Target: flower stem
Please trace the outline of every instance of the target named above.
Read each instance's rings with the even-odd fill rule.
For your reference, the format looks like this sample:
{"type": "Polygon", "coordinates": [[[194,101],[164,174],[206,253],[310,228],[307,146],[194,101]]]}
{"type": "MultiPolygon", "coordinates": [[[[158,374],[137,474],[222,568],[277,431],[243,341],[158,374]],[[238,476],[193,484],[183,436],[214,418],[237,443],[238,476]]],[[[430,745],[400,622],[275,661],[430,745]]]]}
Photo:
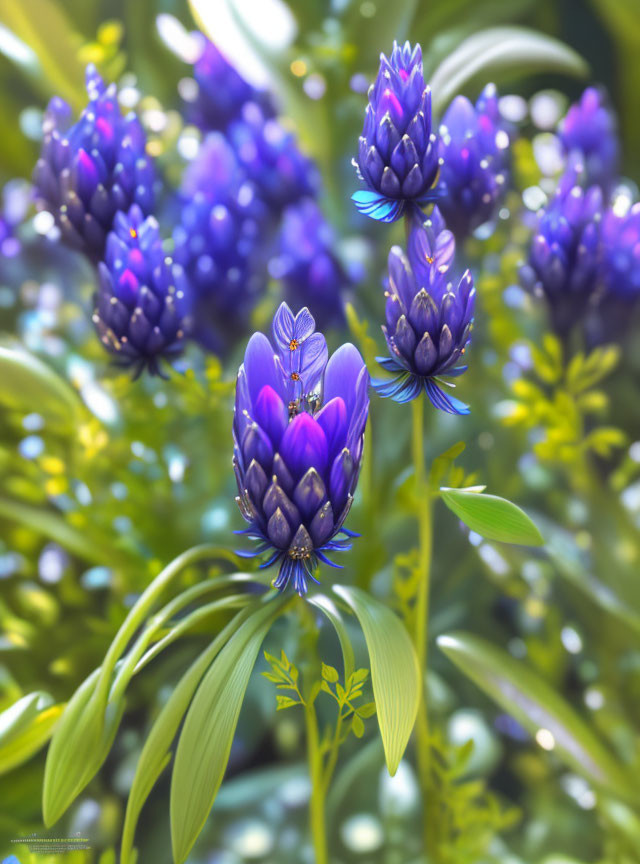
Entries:
{"type": "Polygon", "coordinates": [[[309,813],[311,834],[315,855],[315,864],[328,864],[325,825],[325,784],[323,774],[323,762],[320,750],[317,717],[314,702],[307,702],[304,707],[306,724],[308,761],[311,786],[311,793],[309,813]]]}
{"type": "Polygon", "coordinates": [[[425,849],[430,852],[433,845],[433,819],[429,817],[432,809],[430,798],[430,739],[428,715],[426,700],[426,677],[428,657],[428,628],[432,527],[431,491],[427,482],[424,449],[424,399],[418,398],[412,401],[413,416],[412,433],[412,451],[415,474],[415,493],[418,504],[418,517],[419,550],[418,565],[420,576],[415,607],[415,621],[414,642],[420,668],[421,690],[416,729],[419,778],[425,809],[425,819],[423,820],[425,849]]]}

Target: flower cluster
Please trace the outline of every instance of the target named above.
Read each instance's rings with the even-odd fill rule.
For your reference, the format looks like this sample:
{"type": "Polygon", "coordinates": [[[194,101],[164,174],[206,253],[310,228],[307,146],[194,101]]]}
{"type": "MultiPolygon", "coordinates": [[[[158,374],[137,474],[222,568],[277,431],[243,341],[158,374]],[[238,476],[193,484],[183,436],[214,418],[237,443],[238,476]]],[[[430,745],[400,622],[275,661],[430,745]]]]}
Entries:
{"type": "Polygon", "coordinates": [[[439,206],[447,226],[461,239],[492,218],[505,191],[507,180],[509,136],[499,116],[497,91],[494,85],[488,84],[474,106],[463,96],[456,97],[443,117],[440,133],[441,178],[443,189],[439,201],[439,206]]]}
{"type": "Polygon", "coordinates": [[[569,156],[578,155],[584,165],[588,184],[598,184],[607,191],[615,179],[618,165],[618,142],[615,116],[608,106],[602,92],[590,86],[584,92],[579,102],[571,106],[559,126],[559,136],[564,149],[569,156]]]}
{"type": "Polygon", "coordinates": [[[107,235],[112,227],[116,211],[127,211],[132,204],[137,204],[145,214],[152,212],[154,201],[155,168],[151,159],[146,153],[146,138],[139,120],[133,113],[123,116],[118,101],[115,85],[106,86],[94,66],[89,64],[86,73],[86,84],[89,101],[77,122],[73,123],[71,107],[57,96],[52,99],[45,114],[41,155],[34,170],[34,186],[39,207],[52,211],[66,243],[83,252],[96,264],[102,257],[107,235]]]}
{"type": "Polygon", "coordinates": [[[263,568],[279,562],[279,573],[273,584],[283,590],[290,582],[300,595],[306,594],[309,580],[318,581],[315,574],[319,561],[337,567],[326,554],[350,548],[349,538],[355,535],[343,527],[352,503],[360,468],[369,402],[368,395],[369,377],[362,357],[352,344],[344,344],[329,358],[324,336],[315,332],[315,321],[306,307],[295,316],[284,302],[273,319],[273,344],[263,333],[255,333],[250,340],[237,379],[234,421],[234,463],[239,493],[237,501],[249,528],[244,533],[260,544],[249,555],[269,554],[263,568]],[[336,539],[341,532],[347,539],[336,539]]]}
{"type": "Polygon", "coordinates": [[[172,262],[164,252],[156,220],[152,217],[145,218],[139,206],[134,204],[127,214],[120,212],[115,215],[113,230],[108,234],[104,261],[99,263],[99,287],[96,294],[93,321],[100,338],[105,347],[118,358],[120,364],[134,368],[136,376],[146,367],[153,374],[161,374],[160,361],[180,352],[185,332],[185,318],[188,301],[188,290],[182,268],[172,262]]]}
{"type": "Polygon", "coordinates": [[[359,139],[358,158],[354,163],[361,178],[369,188],[355,193],[352,197],[359,211],[377,220],[389,222],[399,219],[408,207],[418,206],[435,199],[434,187],[438,174],[438,142],[432,130],[430,89],[425,86],[421,48],[418,44],[413,49],[407,41],[402,47],[395,43],[389,59],[382,53],[378,75],[369,92],[363,131],[359,139]]]}
{"type": "Polygon", "coordinates": [[[391,356],[377,359],[384,369],[397,375],[392,380],[373,382],[379,395],[404,403],[415,398],[424,390],[434,406],[448,413],[463,414],[470,413],[467,406],[443,390],[443,386],[453,387],[453,383],[443,381],[442,377],[457,377],[468,367],[457,365],[465,352],[472,328],[475,297],[475,291],[471,275],[467,270],[459,280],[452,280],[451,268],[454,260],[455,241],[436,207],[430,219],[423,223],[415,217],[411,222],[406,256],[397,245],[389,252],[389,275],[386,291],[386,325],[383,330],[391,356]]]}

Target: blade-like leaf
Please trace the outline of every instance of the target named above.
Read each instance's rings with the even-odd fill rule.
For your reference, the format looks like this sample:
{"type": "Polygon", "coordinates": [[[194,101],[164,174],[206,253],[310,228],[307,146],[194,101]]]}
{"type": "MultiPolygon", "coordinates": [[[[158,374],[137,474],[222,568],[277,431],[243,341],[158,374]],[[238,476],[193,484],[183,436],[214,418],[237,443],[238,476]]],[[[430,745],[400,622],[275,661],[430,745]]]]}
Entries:
{"type": "Polygon", "coordinates": [[[65,705],[54,705],[52,699],[48,694],[38,691],[24,697],[0,714],[0,775],[25,762],[47,742],[65,705]]]}
{"type": "Polygon", "coordinates": [[[535,524],[521,509],[511,502],[497,496],[484,494],[474,489],[454,489],[443,487],[440,491],[442,499],[449,509],[472,530],[487,539],[515,544],[536,546],[544,544],[544,540],[535,524]]]}
{"type": "Polygon", "coordinates": [[[339,640],[343,657],[344,671],[344,680],[347,681],[355,669],[355,664],[353,648],[342,616],[338,608],[330,598],[323,594],[318,593],[309,598],[309,602],[321,610],[334,627],[339,640]]]}
{"type": "Polygon", "coordinates": [[[534,736],[542,729],[551,733],[553,750],[574,770],[596,785],[627,799],[637,799],[637,792],[624,770],[585,722],[557,692],[532,669],[490,643],[473,635],[462,633],[441,635],[437,641],[439,647],[463,672],[534,736]]]}
{"type": "Polygon", "coordinates": [[[224,776],[243,699],[261,644],[287,598],[278,596],[255,611],[231,638],[209,669],[199,686],[188,712],[178,744],[172,777],[170,807],[173,854],[176,864],[184,862],[206,821],[224,776]]]}
{"type": "Polygon", "coordinates": [[[121,847],[121,864],[131,864],[136,825],[143,805],[160,775],[171,758],[170,747],[195,692],[204,674],[227,641],[247,619],[257,607],[253,605],[248,609],[243,609],[231,620],[211,644],[193,663],[177,685],[154,723],[146,740],[138,761],[127,804],[121,847]]]}
{"type": "Polygon", "coordinates": [[[363,590],[353,587],[333,586],[333,590],[355,613],[363,630],[369,654],[373,689],[379,725],[389,774],[394,775],[407,745],[417,716],[420,688],[420,677],[418,661],[411,641],[399,618],[386,606],[363,590]]]}
{"type": "Polygon", "coordinates": [[[496,27],[483,30],[465,39],[440,65],[433,74],[429,83],[433,93],[433,108],[435,115],[443,112],[453,97],[464,91],[465,86],[473,79],[481,76],[484,82],[498,79],[501,73],[515,73],[519,75],[542,71],[555,71],[577,76],[585,76],[589,70],[586,62],[572,49],[556,39],[526,28],[516,27],[496,27]]]}

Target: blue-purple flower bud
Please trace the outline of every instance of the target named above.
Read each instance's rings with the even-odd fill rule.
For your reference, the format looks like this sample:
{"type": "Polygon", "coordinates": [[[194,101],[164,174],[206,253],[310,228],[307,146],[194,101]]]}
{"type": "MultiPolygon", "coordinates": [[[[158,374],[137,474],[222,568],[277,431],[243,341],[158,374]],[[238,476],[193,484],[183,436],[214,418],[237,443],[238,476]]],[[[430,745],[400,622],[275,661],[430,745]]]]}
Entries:
{"type": "Polygon", "coordinates": [[[240,119],[230,126],[229,139],[235,151],[238,161],[256,187],[264,201],[274,210],[278,211],[306,196],[313,196],[319,191],[319,176],[316,166],[300,149],[293,133],[286,130],[279,120],[267,115],[260,105],[252,101],[243,106],[240,119]]]}
{"type": "Polygon", "coordinates": [[[469,414],[469,408],[442,388],[455,386],[441,378],[461,375],[467,367],[458,365],[469,341],[473,321],[475,290],[470,272],[466,271],[458,282],[452,280],[451,270],[455,251],[454,235],[446,227],[436,206],[429,220],[423,224],[419,219],[412,220],[406,257],[399,246],[392,247],[389,256],[389,277],[386,289],[386,325],[383,330],[391,356],[377,358],[382,367],[397,376],[389,381],[375,381],[374,386],[379,395],[403,402],[417,398],[424,389],[434,406],[448,413],[469,414]]]}
{"type": "Polygon", "coordinates": [[[68,104],[58,97],[52,99],[45,114],[41,155],[34,170],[34,184],[39,207],[52,212],[67,244],[85,253],[95,262],[102,258],[107,234],[112,228],[116,211],[127,211],[135,202],[146,215],[153,209],[154,199],[155,169],[152,160],[146,153],[146,136],[135,114],[122,115],[118,102],[115,85],[106,86],[93,65],[89,65],[85,76],[89,101],[76,123],[72,123],[72,112],[68,104]]]}
{"type": "Polygon", "coordinates": [[[616,119],[603,94],[597,88],[589,87],[584,92],[579,102],[572,104],[559,127],[559,135],[565,151],[569,155],[578,154],[585,169],[586,181],[589,185],[600,185],[607,191],[617,176],[619,151],[616,119]]]}
{"type": "Polygon", "coordinates": [[[547,302],[554,331],[564,336],[587,310],[590,303],[594,300],[598,282],[601,253],[601,229],[602,193],[599,187],[593,186],[585,190],[580,185],[581,165],[571,164],[561,178],[556,195],[545,210],[540,211],[538,222],[530,248],[528,262],[520,270],[522,284],[538,296],[543,296],[547,302]]]}
{"type": "Polygon", "coordinates": [[[448,227],[459,239],[464,237],[492,218],[506,189],[509,136],[500,120],[496,87],[490,83],[484,90],[474,107],[463,95],[455,98],[444,116],[440,130],[441,179],[443,186],[439,206],[448,227]]]}
{"type": "Polygon", "coordinates": [[[436,136],[432,133],[431,96],[424,80],[421,49],[418,44],[414,48],[407,42],[401,47],[395,43],[390,59],[382,53],[377,78],[369,91],[363,131],[359,139],[358,159],[354,163],[362,180],[367,184],[369,190],[356,192],[352,197],[359,211],[381,221],[389,222],[399,219],[408,205],[421,204],[436,198],[432,188],[436,182],[438,173],[438,145],[436,136]]]}
{"type": "Polygon", "coordinates": [[[193,308],[192,312],[193,336],[209,349],[219,353],[226,352],[238,335],[244,331],[248,314],[265,287],[265,263],[257,260],[265,228],[266,210],[254,187],[238,164],[234,152],[222,134],[212,132],[202,144],[200,152],[185,174],[182,189],[183,201],[179,224],[173,232],[175,260],[183,266],[192,290],[193,308]]]}
{"type": "Polygon", "coordinates": [[[352,282],[335,253],[335,237],[332,229],[314,200],[306,198],[298,204],[291,205],[284,212],[280,232],[280,253],[272,268],[273,274],[282,279],[286,302],[296,308],[307,301],[314,309],[319,326],[323,327],[344,324],[344,296],[352,282]]]}
{"type": "Polygon", "coordinates": [[[273,344],[262,332],[252,335],[238,374],[234,420],[234,463],[239,492],[238,501],[242,514],[251,527],[243,532],[260,544],[250,555],[270,554],[262,568],[279,562],[279,572],[273,586],[284,589],[290,581],[301,596],[307,592],[309,579],[317,583],[315,573],[319,561],[338,567],[326,556],[329,552],[349,549],[352,533],[343,527],[352,503],[360,468],[369,402],[368,393],[369,377],[362,357],[352,344],[343,344],[329,359],[325,339],[315,331],[315,321],[306,307],[295,316],[284,302],[273,319],[273,344]],[[341,532],[347,539],[336,539],[341,532]]]}
{"type": "Polygon", "coordinates": [[[133,204],[128,213],[118,212],[115,217],[113,231],[107,236],[105,260],[99,263],[99,287],[95,297],[93,320],[104,347],[118,358],[121,365],[133,367],[137,376],[146,367],[151,374],[162,374],[161,360],[175,356],[181,349],[186,327],[186,316],[188,305],[188,288],[182,268],[166,256],[154,216],[145,218],[139,206],[133,204]]]}

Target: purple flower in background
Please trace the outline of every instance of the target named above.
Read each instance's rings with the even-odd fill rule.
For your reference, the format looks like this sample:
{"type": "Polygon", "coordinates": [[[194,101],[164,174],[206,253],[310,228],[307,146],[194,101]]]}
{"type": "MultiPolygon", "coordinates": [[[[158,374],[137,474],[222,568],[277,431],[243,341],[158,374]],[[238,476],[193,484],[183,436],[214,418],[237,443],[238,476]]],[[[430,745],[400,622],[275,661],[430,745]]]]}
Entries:
{"type": "Polygon", "coordinates": [[[382,367],[397,376],[389,381],[376,381],[373,386],[380,395],[402,403],[417,398],[424,389],[433,405],[448,413],[469,414],[468,407],[442,389],[442,385],[452,387],[453,383],[443,381],[440,376],[459,376],[467,367],[457,365],[465,352],[472,328],[475,297],[475,291],[471,275],[467,270],[457,284],[450,279],[455,249],[453,233],[447,230],[436,206],[431,217],[424,225],[417,217],[411,224],[406,257],[397,245],[391,249],[389,256],[389,277],[386,292],[386,325],[383,330],[391,356],[377,358],[382,367]]]}
{"type": "Polygon", "coordinates": [[[603,94],[597,88],[589,87],[584,92],[579,102],[572,104],[559,126],[559,135],[566,153],[579,155],[585,168],[586,180],[589,185],[596,184],[608,189],[617,176],[619,150],[616,119],[603,94]]]}
{"type": "Polygon", "coordinates": [[[104,347],[119,358],[121,365],[134,367],[136,376],[146,367],[151,374],[162,374],[160,361],[176,355],[181,349],[186,327],[185,317],[188,305],[188,289],[182,268],[165,255],[155,217],[145,218],[139,206],[134,204],[128,213],[117,212],[114,221],[114,228],[107,238],[104,262],[99,262],[99,287],[95,297],[94,324],[104,347]]]}
{"type": "Polygon", "coordinates": [[[436,199],[436,195],[432,188],[436,182],[438,173],[438,141],[431,129],[431,94],[424,81],[421,47],[417,44],[413,49],[408,41],[401,47],[395,43],[390,59],[382,53],[377,77],[369,92],[363,132],[359,139],[358,159],[354,163],[362,180],[367,184],[369,190],[356,192],[352,197],[359,211],[377,220],[388,222],[394,221],[402,215],[408,205],[419,205],[436,199]]]}
{"type": "Polygon", "coordinates": [[[606,210],[602,220],[602,277],[607,297],[619,299],[628,303],[640,299],[640,203],[636,203],[623,215],[617,215],[613,208],[606,210]]]}
{"type": "Polygon", "coordinates": [[[189,105],[187,113],[190,121],[205,131],[225,130],[231,122],[239,117],[246,102],[258,102],[269,116],[274,114],[269,95],[256,89],[244,79],[211,41],[203,38],[203,51],[194,65],[193,74],[198,87],[196,97],[189,105]]]}
{"type": "Polygon", "coordinates": [[[444,188],[439,201],[439,206],[448,227],[461,239],[493,217],[497,206],[505,191],[509,136],[500,122],[496,87],[490,83],[484,90],[474,107],[470,101],[462,96],[456,97],[445,114],[440,129],[439,153],[442,161],[441,178],[444,188]]]}
{"type": "Polygon", "coordinates": [[[243,106],[240,119],[230,126],[229,139],[235,151],[238,161],[255,185],[264,201],[273,209],[278,211],[306,196],[314,196],[319,190],[319,175],[314,162],[302,153],[292,132],[286,130],[280,121],[266,114],[262,107],[251,101],[243,106]]]}
{"type": "Polygon", "coordinates": [[[66,243],[84,252],[95,262],[102,258],[106,239],[117,211],[127,211],[135,202],[146,215],[152,210],[154,202],[155,169],[152,161],[146,153],[146,137],[135,114],[122,115],[118,102],[115,85],[106,86],[93,65],[88,65],[86,73],[86,83],[89,101],[76,123],[72,123],[71,107],[57,96],[52,99],[45,114],[41,155],[36,165],[33,178],[38,206],[53,213],[66,243]]]}
{"type": "Polygon", "coordinates": [[[279,572],[273,586],[283,590],[291,580],[299,595],[306,594],[309,580],[318,581],[314,574],[320,561],[336,567],[326,553],[349,549],[352,533],[343,527],[352,503],[362,459],[364,432],[369,406],[368,391],[369,377],[362,357],[352,344],[343,344],[329,359],[325,339],[315,331],[315,321],[306,307],[295,316],[284,302],[273,319],[273,344],[263,333],[255,333],[250,339],[237,380],[234,420],[234,463],[239,492],[238,501],[242,514],[251,527],[242,533],[259,542],[257,549],[247,555],[270,553],[262,568],[279,562],[279,572]],[[341,532],[347,539],[336,539],[341,532]]]}
{"type": "Polygon", "coordinates": [[[17,178],[7,182],[2,189],[2,200],[0,208],[0,258],[13,258],[19,254],[22,248],[20,240],[16,234],[16,230],[25,217],[30,206],[31,200],[31,186],[27,181],[17,178]]]}
{"type": "Polygon", "coordinates": [[[297,306],[307,302],[313,307],[319,324],[324,327],[344,323],[343,297],[346,291],[351,285],[351,280],[334,253],[335,239],[333,231],[316,202],[311,199],[305,199],[299,203],[291,206],[284,211],[280,234],[280,254],[274,263],[274,269],[283,282],[286,300],[290,305],[297,306]]]}
{"type": "Polygon", "coordinates": [[[193,336],[211,350],[223,354],[245,328],[248,314],[265,287],[265,268],[259,258],[264,232],[268,229],[266,208],[238,163],[233,150],[221,133],[211,133],[202,144],[199,154],[185,173],[182,189],[183,201],[179,223],[173,232],[175,260],[183,266],[193,293],[193,336]]]}
{"type": "Polygon", "coordinates": [[[580,186],[581,166],[576,163],[570,166],[560,180],[556,195],[547,208],[540,212],[537,226],[530,248],[528,262],[520,270],[522,285],[547,301],[554,330],[564,336],[586,311],[595,298],[601,257],[601,229],[602,193],[599,187],[593,186],[585,190],[580,186]]]}

